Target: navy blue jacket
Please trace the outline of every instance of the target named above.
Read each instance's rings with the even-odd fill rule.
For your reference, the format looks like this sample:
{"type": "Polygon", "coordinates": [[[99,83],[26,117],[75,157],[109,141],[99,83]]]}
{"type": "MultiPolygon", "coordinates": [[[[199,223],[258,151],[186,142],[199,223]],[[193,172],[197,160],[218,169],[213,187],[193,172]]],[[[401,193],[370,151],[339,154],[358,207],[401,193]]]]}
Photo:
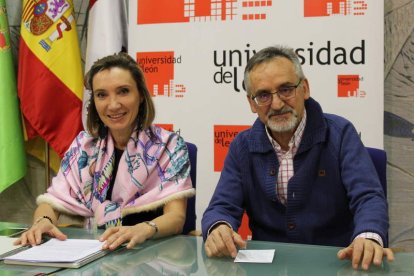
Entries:
{"type": "Polygon", "coordinates": [[[355,236],[363,232],[373,232],[379,234],[385,243],[389,225],[386,199],[374,166],[353,125],[345,119],[335,115],[323,113],[319,104],[311,98],[305,101],[305,107],[307,111],[307,121],[302,140],[294,159],[294,175],[288,183],[287,205],[285,206],[278,201],[276,187],[279,164],[276,154],[267,136],[264,125],[258,118],[251,128],[238,134],[230,146],[220,178],[210,203],[202,218],[203,237],[206,239],[208,229],[218,221],[226,221],[237,231],[240,225],[242,214],[245,209],[249,217],[249,225],[252,232],[252,239],[257,240],[337,246],[348,246],[355,236]]]}

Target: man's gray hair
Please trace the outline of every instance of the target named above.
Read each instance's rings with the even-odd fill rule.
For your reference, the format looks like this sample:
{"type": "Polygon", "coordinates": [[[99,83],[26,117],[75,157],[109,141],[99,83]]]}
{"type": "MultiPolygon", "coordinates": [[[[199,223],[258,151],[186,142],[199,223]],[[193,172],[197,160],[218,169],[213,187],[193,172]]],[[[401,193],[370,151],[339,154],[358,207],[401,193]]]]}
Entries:
{"type": "Polygon", "coordinates": [[[258,65],[269,61],[276,58],[282,58],[280,57],[286,58],[292,62],[294,66],[296,74],[300,79],[305,79],[305,76],[303,72],[301,64],[298,57],[293,48],[288,47],[284,46],[277,45],[275,46],[271,46],[263,49],[256,53],[248,62],[245,68],[244,77],[244,82],[247,94],[251,96],[249,76],[251,71],[258,65]]]}

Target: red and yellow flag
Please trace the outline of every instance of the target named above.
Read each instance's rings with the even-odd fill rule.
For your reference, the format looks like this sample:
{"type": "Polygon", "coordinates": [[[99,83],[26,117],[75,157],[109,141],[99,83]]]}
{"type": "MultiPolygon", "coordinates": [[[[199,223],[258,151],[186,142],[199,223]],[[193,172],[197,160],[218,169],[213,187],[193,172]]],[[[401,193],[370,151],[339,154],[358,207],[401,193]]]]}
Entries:
{"type": "Polygon", "coordinates": [[[24,118],[27,135],[29,139],[38,135],[45,139],[56,152],[62,157],[74,138],[82,129],[81,117],[83,84],[83,76],[81,64],[81,58],[72,0],[23,0],[20,47],[19,52],[18,91],[21,108],[24,118]]]}

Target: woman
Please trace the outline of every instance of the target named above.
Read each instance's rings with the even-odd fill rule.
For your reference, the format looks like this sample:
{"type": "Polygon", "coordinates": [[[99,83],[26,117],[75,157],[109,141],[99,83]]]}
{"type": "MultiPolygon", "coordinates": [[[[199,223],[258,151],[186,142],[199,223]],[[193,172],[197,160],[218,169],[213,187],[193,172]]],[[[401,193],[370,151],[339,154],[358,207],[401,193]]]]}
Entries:
{"type": "Polygon", "coordinates": [[[131,248],[146,240],[181,233],[185,220],[187,198],[195,194],[190,177],[190,165],[186,145],[183,139],[176,134],[152,125],[155,114],[154,106],[145,81],[143,73],[134,60],[124,52],[99,59],[92,67],[86,77],[87,86],[92,92],[87,118],[87,132],[83,131],[77,136],[63,158],[60,169],[46,193],[37,198],[38,207],[34,214],[34,222],[31,228],[23,234],[17,243],[34,245],[39,244],[43,233],[62,240],[67,238],[56,226],[60,213],[82,216],[86,218],[93,217],[100,228],[107,228],[99,239],[105,242],[103,249],[113,249],[128,241],[127,248],[131,248]]]}

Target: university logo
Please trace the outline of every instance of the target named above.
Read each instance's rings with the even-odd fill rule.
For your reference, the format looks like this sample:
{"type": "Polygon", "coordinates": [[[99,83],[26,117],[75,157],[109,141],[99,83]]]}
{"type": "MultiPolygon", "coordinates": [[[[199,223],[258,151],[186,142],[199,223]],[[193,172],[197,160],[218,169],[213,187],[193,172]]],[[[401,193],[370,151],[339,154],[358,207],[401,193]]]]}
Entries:
{"type": "Polygon", "coordinates": [[[175,56],[173,51],[167,51],[165,52],[139,52],[135,55],[137,60],[144,73],[148,87],[152,96],[156,97],[160,96],[165,97],[169,97],[182,98],[186,92],[186,87],[182,84],[174,84],[174,69],[176,64],[181,64],[182,60],[181,55],[177,57],[175,56]]]}
{"type": "Polygon", "coordinates": [[[192,22],[226,21],[231,20],[266,20],[267,16],[266,9],[272,6],[272,1],[231,0],[143,0],[139,0],[137,4],[138,9],[137,14],[137,24],[181,23],[192,22]]]}
{"type": "Polygon", "coordinates": [[[50,51],[53,43],[57,40],[62,39],[64,31],[69,31],[72,29],[71,24],[74,19],[69,2],[65,0],[29,0],[23,8],[22,17],[23,26],[32,34],[36,36],[40,36],[39,44],[47,51],[50,51]],[[46,36],[46,32],[51,34],[47,35],[46,36]],[[48,31],[52,29],[51,33],[48,31]]]}
{"type": "Polygon", "coordinates": [[[361,0],[304,0],[304,16],[307,17],[337,16],[347,16],[352,15],[357,16],[364,15],[368,7],[367,1],[361,0]]]}
{"type": "Polygon", "coordinates": [[[237,135],[240,132],[250,127],[249,125],[214,125],[214,171],[217,172],[223,171],[222,170],[225,158],[227,154],[230,144],[237,135]]]}
{"type": "Polygon", "coordinates": [[[251,56],[253,56],[256,52],[256,50],[250,48],[251,44],[247,43],[245,49],[231,49],[213,50],[213,63],[215,67],[215,72],[213,76],[213,79],[216,84],[223,85],[231,85],[236,93],[242,91],[245,89],[243,85],[243,76],[244,68],[251,56]]]}
{"type": "Polygon", "coordinates": [[[358,75],[338,75],[338,97],[349,97],[362,98],[366,97],[366,92],[361,90],[360,87],[360,81],[363,81],[363,77],[361,77],[358,75]]]}

